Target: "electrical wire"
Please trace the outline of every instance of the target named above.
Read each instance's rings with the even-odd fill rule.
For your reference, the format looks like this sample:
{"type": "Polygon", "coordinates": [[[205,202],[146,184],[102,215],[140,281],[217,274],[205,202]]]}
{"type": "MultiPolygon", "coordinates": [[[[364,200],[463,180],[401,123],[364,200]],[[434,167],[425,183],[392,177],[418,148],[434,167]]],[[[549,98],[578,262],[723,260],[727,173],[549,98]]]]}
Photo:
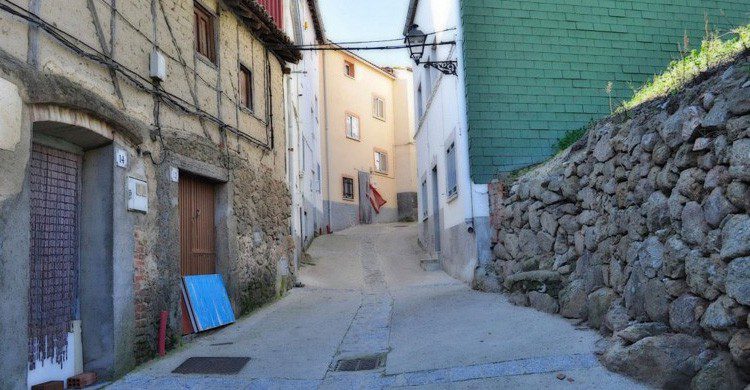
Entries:
{"type": "MultiPolygon", "coordinates": [[[[330,44],[342,46],[343,45],[359,44],[374,43],[399,42],[403,42],[405,38],[401,37],[402,38],[385,39],[377,40],[355,41],[335,42],[331,41],[330,44]]],[[[427,36],[435,35],[440,33],[445,32],[456,30],[456,28],[455,27],[451,28],[445,29],[425,34],[427,36]]],[[[309,44],[305,45],[296,45],[292,47],[297,48],[322,46],[326,46],[328,44],[309,44]]],[[[101,0],[99,1],[105,1],[101,0]]]]}
{"type": "MultiPolygon", "coordinates": [[[[404,45],[376,46],[346,47],[341,47],[330,45],[315,47],[310,47],[296,48],[297,50],[304,51],[351,51],[374,50],[387,50],[406,49],[414,47],[420,47],[424,45],[410,45],[406,44],[404,45]]],[[[437,42],[429,44],[430,45],[440,46],[445,45],[453,45],[457,42],[453,41],[445,41],[443,42],[437,42]]]]}
{"type": "Polygon", "coordinates": [[[141,75],[72,35],[51,24],[32,12],[22,7],[10,0],[3,0],[6,4],[0,3],[0,9],[25,20],[37,26],[74,52],[83,57],[115,70],[138,88],[148,93],[156,95],[165,103],[171,107],[178,109],[186,113],[209,121],[234,133],[260,148],[269,150],[274,147],[266,141],[257,139],[226,123],[209,113],[204,111],[176,95],[151,86],[151,80],[141,75]]]}

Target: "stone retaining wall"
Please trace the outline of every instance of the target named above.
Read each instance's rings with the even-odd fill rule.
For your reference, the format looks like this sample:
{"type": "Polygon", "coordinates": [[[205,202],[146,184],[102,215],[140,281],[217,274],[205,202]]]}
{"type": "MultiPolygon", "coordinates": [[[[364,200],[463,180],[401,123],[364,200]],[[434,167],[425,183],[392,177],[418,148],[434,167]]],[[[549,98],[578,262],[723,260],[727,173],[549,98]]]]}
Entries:
{"type": "Polygon", "coordinates": [[[487,266],[484,286],[497,286],[508,293],[514,303],[576,319],[613,337],[602,351],[602,360],[609,368],[661,387],[743,388],[750,373],[750,208],[750,71],[746,55],[729,67],[708,73],[678,94],[600,121],[584,138],[556,158],[513,181],[494,182],[490,185],[495,261],[487,266]]]}

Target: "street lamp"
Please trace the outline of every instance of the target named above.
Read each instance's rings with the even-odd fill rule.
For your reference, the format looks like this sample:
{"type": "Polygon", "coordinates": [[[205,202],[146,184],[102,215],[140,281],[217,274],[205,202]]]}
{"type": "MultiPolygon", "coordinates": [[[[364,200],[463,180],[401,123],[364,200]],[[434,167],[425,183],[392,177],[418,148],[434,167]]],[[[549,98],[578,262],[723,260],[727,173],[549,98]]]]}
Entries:
{"type": "Polygon", "coordinates": [[[424,51],[427,35],[419,29],[417,24],[412,24],[406,34],[405,41],[410,52],[410,56],[418,66],[422,62],[425,68],[432,67],[447,75],[457,75],[456,71],[457,65],[456,61],[431,61],[421,62],[421,59],[424,53],[424,51]]]}

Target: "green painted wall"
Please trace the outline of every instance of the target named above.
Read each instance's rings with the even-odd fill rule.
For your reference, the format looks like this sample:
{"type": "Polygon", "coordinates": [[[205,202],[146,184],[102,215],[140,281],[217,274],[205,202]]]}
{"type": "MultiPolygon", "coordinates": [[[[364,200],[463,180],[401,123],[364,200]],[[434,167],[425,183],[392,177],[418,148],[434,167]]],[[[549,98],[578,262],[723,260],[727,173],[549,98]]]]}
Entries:
{"type": "Polygon", "coordinates": [[[705,20],[707,15],[712,30],[724,32],[733,27],[750,23],[750,0],[718,1],[684,0],[680,1],[638,0],[537,0],[533,1],[473,0],[460,0],[464,35],[464,55],[472,179],[478,183],[486,183],[498,173],[511,171],[543,160],[552,154],[557,140],[569,130],[583,126],[592,118],[597,119],[610,113],[609,99],[605,90],[608,82],[612,80],[614,105],[632,95],[632,91],[653,75],[661,72],[670,61],[679,57],[678,47],[687,31],[690,38],[690,47],[697,47],[705,33],[705,20]]]}

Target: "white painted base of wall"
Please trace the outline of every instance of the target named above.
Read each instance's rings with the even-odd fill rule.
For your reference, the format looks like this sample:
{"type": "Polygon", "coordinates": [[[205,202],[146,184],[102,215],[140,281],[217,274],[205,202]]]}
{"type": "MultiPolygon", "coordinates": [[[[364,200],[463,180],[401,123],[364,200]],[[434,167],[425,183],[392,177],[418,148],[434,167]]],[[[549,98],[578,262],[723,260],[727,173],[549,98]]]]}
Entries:
{"type": "Polygon", "coordinates": [[[29,390],[34,385],[50,381],[61,381],[65,382],[68,378],[83,372],[81,329],[80,321],[73,321],[73,332],[68,333],[67,343],[68,347],[67,358],[61,365],[55,363],[53,357],[44,361],[37,361],[34,370],[29,370],[27,374],[27,383],[29,390]]]}

